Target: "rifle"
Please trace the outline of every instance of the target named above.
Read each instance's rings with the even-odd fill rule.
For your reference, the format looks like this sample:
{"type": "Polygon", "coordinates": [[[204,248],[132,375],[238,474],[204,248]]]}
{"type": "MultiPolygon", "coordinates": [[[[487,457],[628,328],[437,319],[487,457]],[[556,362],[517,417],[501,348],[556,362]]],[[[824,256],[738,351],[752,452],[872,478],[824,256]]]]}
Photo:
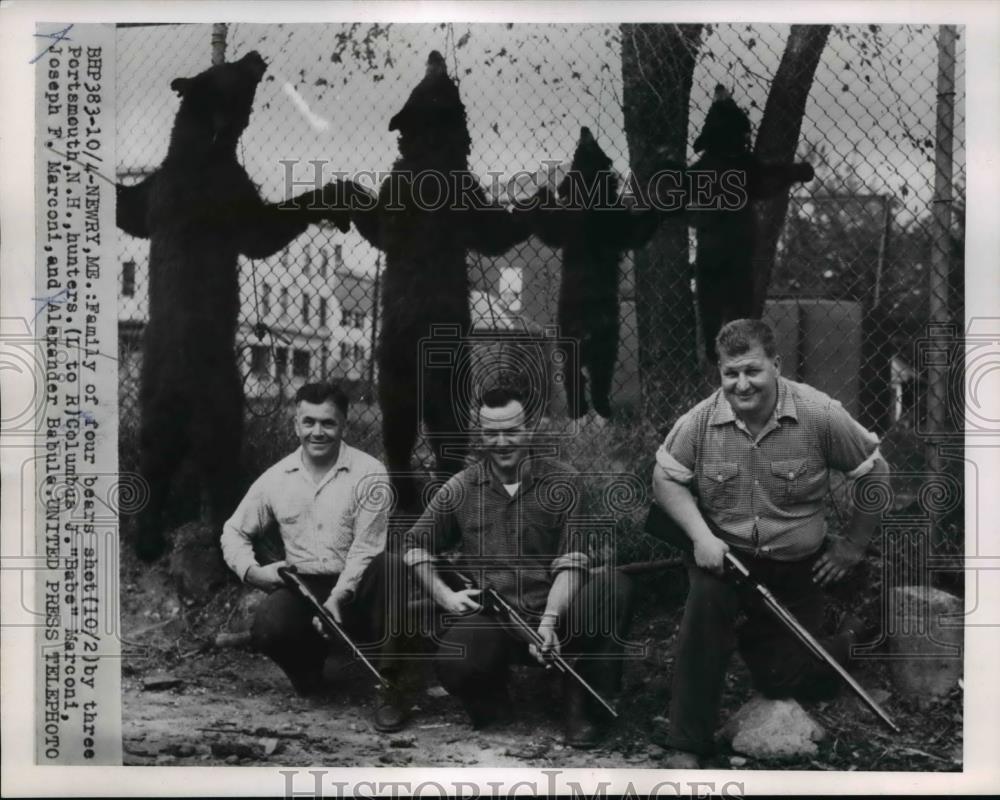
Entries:
{"type": "MultiPolygon", "coordinates": [[[[492,588],[487,588],[483,591],[488,602],[483,604],[485,608],[494,612],[503,614],[524,637],[542,653],[543,640],[536,630],[530,626],[502,596],[492,588]]],[[[614,717],[618,717],[617,711],[576,671],[569,664],[559,653],[548,651],[542,655],[558,668],[560,672],[570,675],[614,717]]],[[[467,588],[474,588],[474,583],[461,573],[455,573],[467,588]]]]}
{"type": "Polygon", "coordinates": [[[345,642],[354,654],[378,680],[380,685],[385,688],[390,688],[390,684],[363,654],[344,629],[334,618],[332,614],[317,598],[297,573],[295,567],[288,566],[278,568],[278,574],[289,588],[295,592],[312,607],[324,629],[329,633],[336,635],[345,642]]]}
{"type": "MultiPolygon", "coordinates": [[[[786,628],[818,659],[826,663],[883,722],[898,734],[902,732],[889,716],[865,690],[792,614],[774,596],[766,586],[755,580],[749,570],[736,555],[730,551],[725,554],[726,564],[737,573],[739,579],[750,585],[762,599],[765,605],[786,628]]],[[[644,527],[645,532],[686,553],[692,553],[693,544],[681,528],[655,502],[651,505],[644,527]]],[[[717,529],[708,522],[714,533],[717,529]]]]}

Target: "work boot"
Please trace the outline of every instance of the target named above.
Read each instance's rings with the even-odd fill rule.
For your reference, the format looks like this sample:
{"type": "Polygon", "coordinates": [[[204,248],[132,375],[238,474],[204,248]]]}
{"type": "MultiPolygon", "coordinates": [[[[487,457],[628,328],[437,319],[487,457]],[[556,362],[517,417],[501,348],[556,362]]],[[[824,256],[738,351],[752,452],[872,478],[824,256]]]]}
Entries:
{"type": "Polygon", "coordinates": [[[377,695],[375,709],[372,720],[374,728],[381,732],[391,733],[401,730],[409,719],[409,702],[402,692],[393,687],[391,688],[380,688],[377,695]]]}
{"type": "Polygon", "coordinates": [[[598,744],[602,735],[601,727],[595,719],[595,714],[591,707],[590,699],[583,688],[575,682],[566,686],[565,695],[565,725],[564,740],[567,745],[582,749],[592,748],[598,744]]]}

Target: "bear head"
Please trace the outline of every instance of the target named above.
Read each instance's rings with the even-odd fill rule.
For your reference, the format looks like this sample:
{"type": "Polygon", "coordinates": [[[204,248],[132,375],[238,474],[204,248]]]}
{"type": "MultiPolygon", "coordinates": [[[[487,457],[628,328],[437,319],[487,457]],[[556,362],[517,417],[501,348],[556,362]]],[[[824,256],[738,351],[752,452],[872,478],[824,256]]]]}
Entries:
{"type": "Polygon", "coordinates": [[[569,171],[558,185],[557,190],[560,200],[574,206],[584,204],[590,207],[597,205],[604,207],[612,204],[616,199],[618,186],[618,178],[612,167],[612,161],[597,143],[590,130],[585,125],[581,130],[569,171]]]}
{"type": "Polygon", "coordinates": [[[748,153],[750,149],[751,126],[748,116],[738,106],[724,86],[720,84],[715,87],[713,102],[706,117],[705,123],[701,132],[693,144],[696,152],[704,151],[711,154],[726,156],[748,153]]]}
{"type": "Polygon", "coordinates": [[[179,95],[181,103],[171,136],[171,151],[175,154],[182,154],[177,152],[232,151],[249,122],[256,89],[268,66],[258,52],[252,50],[237,61],[216,65],[191,78],[175,78],[169,86],[179,95]]]}
{"type": "Polygon", "coordinates": [[[432,51],[427,60],[425,76],[412,91],[402,109],[390,119],[389,131],[399,131],[399,150],[404,159],[420,163],[452,168],[465,168],[471,147],[471,140],[468,132],[465,108],[456,85],[448,75],[444,57],[437,51],[432,51]]]}

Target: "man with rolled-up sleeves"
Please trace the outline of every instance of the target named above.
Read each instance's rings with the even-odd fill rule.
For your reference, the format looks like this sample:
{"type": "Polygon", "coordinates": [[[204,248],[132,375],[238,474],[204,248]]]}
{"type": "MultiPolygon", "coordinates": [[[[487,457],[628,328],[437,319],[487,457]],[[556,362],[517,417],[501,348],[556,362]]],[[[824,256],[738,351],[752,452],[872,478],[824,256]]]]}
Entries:
{"type": "MultiPolygon", "coordinates": [[[[384,553],[391,492],[384,466],[376,459],[342,441],[348,410],[348,397],[332,384],[305,384],[296,393],[294,428],[301,447],[261,474],[224,527],[221,543],[225,561],[241,580],[269,593],[256,610],[251,633],[254,647],[274,660],[286,673],[298,694],[315,695],[323,686],[322,668],[330,645],[317,631],[312,608],[283,582],[277,571],[281,566],[294,566],[304,581],[359,646],[380,644],[386,636],[386,561],[384,553]],[[284,558],[261,566],[254,554],[254,542],[276,525],[284,548],[284,558]]],[[[397,730],[406,722],[402,700],[394,691],[382,692],[375,711],[374,726],[383,731],[397,730]]],[[[386,660],[388,670],[396,664],[386,660]]]]}
{"type": "Polygon", "coordinates": [[[757,690],[769,697],[821,698],[837,690],[833,671],[817,660],[766,611],[756,594],[742,594],[734,583],[723,576],[724,555],[731,548],[759,581],[765,584],[841,663],[847,663],[850,648],[861,632],[861,620],[848,616],[837,635],[821,637],[824,614],[824,587],[844,577],[861,560],[879,517],[855,506],[841,538],[827,538],[824,507],[831,469],[852,479],[881,480],[889,471],[879,452],[877,438],[855,421],[837,401],[809,386],[782,378],[773,331],[761,320],[735,320],[722,327],[716,339],[722,388],[681,416],[657,453],[652,483],[655,501],[693,542],[688,567],[690,587],[676,647],[670,711],[670,767],[698,768],[699,757],[711,753],[728,661],[737,644],[757,690]],[[746,620],[737,632],[735,622],[741,610],[746,620]]]}

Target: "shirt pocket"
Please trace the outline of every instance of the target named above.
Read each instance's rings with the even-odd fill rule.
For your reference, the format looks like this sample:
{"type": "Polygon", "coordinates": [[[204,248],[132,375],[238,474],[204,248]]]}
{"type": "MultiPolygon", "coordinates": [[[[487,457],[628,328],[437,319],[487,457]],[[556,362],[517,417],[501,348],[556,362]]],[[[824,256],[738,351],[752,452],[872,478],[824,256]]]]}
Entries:
{"type": "Polygon", "coordinates": [[[279,506],[275,511],[275,517],[278,523],[279,529],[284,538],[292,537],[296,537],[300,534],[306,515],[304,511],[300,510],[284,509],[279,506]]]}
{"type": "Polygon", "coordinates": [[[519,554],[523,556],[534,556],[544,559],[551,559],[559,555],[562,548],[565,521],[562,516],[552,513],[541,513],[518,526],[520,534],[519,554]]]}
{"type": "Polygon", "coordinates": [[[801,502],[806,499],[811,490],[810,482],[807,478],[807,458],[771,461],[771,470],[774,493],[774,499],[781,503],[792,503],[801,502]]]}
{"type": "Polygon", "coordinates": [[[739,465],[734,462],[715,462],[703,462],[701,489],[706,506],[712,510],[718,510],[731,508],[736,505],[738,499],[737,490],[737,477],[739,473],[739,465]]]}

